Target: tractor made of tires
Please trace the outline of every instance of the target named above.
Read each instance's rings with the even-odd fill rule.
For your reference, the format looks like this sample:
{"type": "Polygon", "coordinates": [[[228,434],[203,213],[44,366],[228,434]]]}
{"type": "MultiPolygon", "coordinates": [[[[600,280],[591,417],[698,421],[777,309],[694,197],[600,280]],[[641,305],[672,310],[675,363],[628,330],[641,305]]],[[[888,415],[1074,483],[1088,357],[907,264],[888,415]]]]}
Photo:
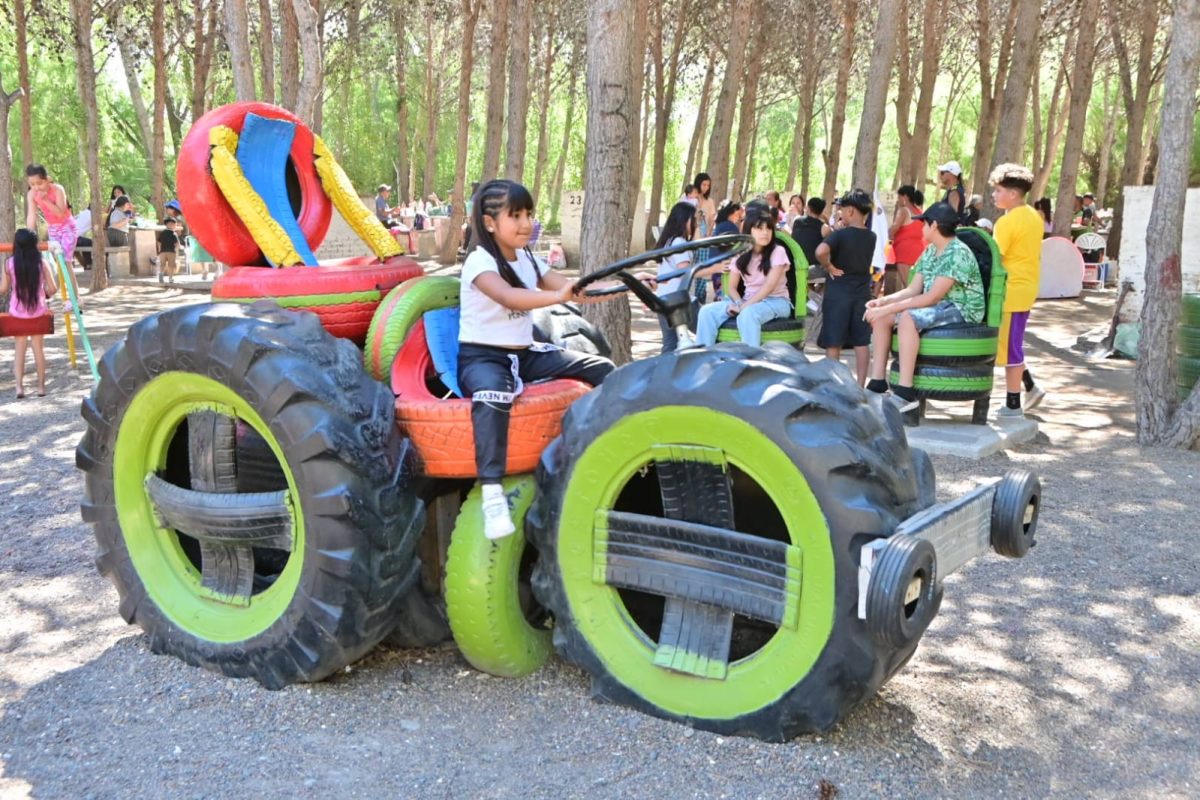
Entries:
{"type": "MultiPolygon", "coordinates": [[[[1036,476],[1016,470],[950,502],[936,503],[934,468],[924,452],[909,447],[898,411],[860,388],[843,365],[809,359],[786,344],[694,346],[687,331],[688,291],[657,297],[629,272],[637,264],[713,243],[699,242],[627,258],[580,280],[581,293],[627,289],[680,331],[680,350],[619,367],[597,388],[564,379],[528,386],[513,405],[505,487],[518,534],[493,542],[483,536],[469,405],[456,391],[458,279],[423,275],[403,258],[356,266],[234,269],[217,281],[213,296],[240,300],[175,308],[141,320],[101,359],[100,380],[81,408],[87,427],[76,453],[87,486],[82,515],[95,529],[98,569],[116,584],[122,618],[144,629],[151,649],[229,676],[254,678],[268,688],[322,679],[354,662],[381,642],[419,647],[452,638],[471,665],[498,676],[519,677],[536,671],[554,651],[590,674],[595,697],[709,730],[777,741],[832,727],[908,661],[940,606],[944,577],[987,549],[1018,558],[1033,544],[1041,498],[1036,476]],[[308,304],[373,305],[365,331],[363,307],[326,314],[308,304]],[[621,281],[617,288],[587,289],[605,277],[621,281]],[[304,293],[273,290],[274,282],[302,285],[304,293]]],[[[542,339],[603,352],[604,339],[569,308],[540,321],[542,339]]],[[[728,237],[725,246],[746,246],[749,237],[728,237]]]]}

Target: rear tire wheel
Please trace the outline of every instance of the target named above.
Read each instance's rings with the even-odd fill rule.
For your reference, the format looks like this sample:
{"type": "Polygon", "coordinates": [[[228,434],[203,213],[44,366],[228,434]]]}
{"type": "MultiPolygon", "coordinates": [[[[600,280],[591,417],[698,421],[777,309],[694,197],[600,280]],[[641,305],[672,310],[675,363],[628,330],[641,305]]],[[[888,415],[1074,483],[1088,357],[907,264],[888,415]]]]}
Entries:
{"type": "Polygon", "coordinates": [[[1039,478],[1028,470],[1014,469],[1008,471],[997,486],[993,501],[991,520],[991,541],[993,549],[1000,555],[1012,558],[1022,558],[1034,544],[1040,504],[1041,487],[1039,478]]]}
{"type": "Polygon", "coordinates": [[[164,312],[137,322],[100,363],[101,379],[82,409],[88,428],[77,450],[77,465],[87,474],[83,518],[93,525],[98,547],[97,566],[117,587],[122,617],[146,631],[151,649],[233,677],[253,677],[269,688],[322,678],[363,656],[388,633],[398,603],[415,581],[419,565],[413,555],[423,515],[402,471],[407,445],[395,432],[391,393],[363,372],[356,347],[325,332],[315,315],[285,311],[269,303],[250,305],[195,305],[164,312]],[[237,495],[234,419],[250,427],[272,453],[283,480],[272,525],[284,515],[287,538],[261,545],[251,541],[258,529],[223,525],[220,513],[201,531],[169,527],[148,486],[164,488],[169,500],[195,504],[207,513],[255,495],[237,495]],[[219,557],[210,558],[201,548],[215,544],[219,557]],[[240,571],[249,564],[251,581],[240,571]]]}

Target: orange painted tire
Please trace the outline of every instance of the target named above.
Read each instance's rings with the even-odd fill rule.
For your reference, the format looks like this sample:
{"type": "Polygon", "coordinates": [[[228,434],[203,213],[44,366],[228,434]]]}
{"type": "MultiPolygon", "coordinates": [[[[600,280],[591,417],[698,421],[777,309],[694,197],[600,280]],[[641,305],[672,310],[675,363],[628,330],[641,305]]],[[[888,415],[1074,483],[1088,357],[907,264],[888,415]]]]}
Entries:
{"type": "Polygon", "coordinates": [[[323,188],[315,168],[314,139],[311,130],[294,114],[278,106],[255,102],[240,102],[219,107],[207,113],[192,125],[181,146],[177,164],[176,185],[187,190],[179,194],[183,214],[192,233],[216,260],[229,265],[265,265],[266,261],[257,244],[214,180],[209,165],[210,150],[209,133],[212,128],[223,125],[241,134],[246,114],[286,120],[297,125],[290,153],[290,163],[298,192],[299,207],[294,209],[298,223],[310,247],[315,251],[324,239],[331,219],[332,205],[323,188]]]}
{"type": "Polygon", "coordinates": [[[256,267],[234,267],[215,281],[212,290],[214,300],[249,303],[259,299],[272,299],[287,309],[309,311],[321,318],[323,325],[331,334],[363,344],[373,316],[383,296],[393,288],[406,280],[423,274],[422,268],[409,258],[400,256],[390,259],[384,264],[305,267],[294,267],[275,269],[256,267]]]}
{"type": "MultiPolygon", "coordinates": [[[[427,381],[434,371],[422,320],[414,326],[392,365],[391,382],[395,398],[396,420],[401,432],[411,440],[422,462],[424,475],[443,478],[476,478],[475,453],[470,401],[465,399],[438,399],[429,389],[427,381]]],[[[591,391],[591,386],[579,381],[562,379],[527,386],[515,402],[511,413],[506,475],[533,472],[545,447],[561,432],[562,416],[574,401],[591,391]]]]}

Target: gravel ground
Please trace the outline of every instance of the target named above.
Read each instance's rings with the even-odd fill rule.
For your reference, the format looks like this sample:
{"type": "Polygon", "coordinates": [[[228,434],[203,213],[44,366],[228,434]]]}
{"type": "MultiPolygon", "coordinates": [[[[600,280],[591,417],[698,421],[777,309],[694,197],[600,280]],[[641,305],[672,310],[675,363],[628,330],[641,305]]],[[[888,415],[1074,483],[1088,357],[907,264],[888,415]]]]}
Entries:
{"type": "MultiPolygon", "coordinates": [[[[91,385],[85,370],[69,372],[60,336],[51,343],[51,397],[14,401],[7,343],[0,372],[0,656],[0,797],[545,797],[811,798],[824,797],[1194,797],[1200,794],[1196,733],[1200,728],[1200,575],[1194,550],[1200,454],[1141,449],[1131,436],[1130,363],[1091,364],[1067,349],[1077,334],[1105,320],[1112,297],[1094,294],[1083,301],[1044,304],[1035,316],[1033,364],[1052,394],[1039,412],[1043,431],[1033,444],[979,462],[936,457],[940,493],[946,498],[1016,463],[1039,471],[1045,488],[1038,547],[1021,563],[985,556],[948,580],[943,608],[910,665],[832,733],[779,745],[713,735],[591,701],[584,674],[557,661],[525,680],[499,680],[471,670],[453,649],[378,651],[330,681],[271,692],[148,653],[144,637],[118,619],[115,590],[93,569],[91,532],[79,520],[80,481],[72,454],[82,429],[78,403],[91,385]]],[[[120,287],[85,303],[93,336],[102,351],[132,322],[157,309],[204,299],[199,295],[141,284],[120,287]]],[[[639,353],[651,352],[656,324],[638,318],[639,353]]]]}

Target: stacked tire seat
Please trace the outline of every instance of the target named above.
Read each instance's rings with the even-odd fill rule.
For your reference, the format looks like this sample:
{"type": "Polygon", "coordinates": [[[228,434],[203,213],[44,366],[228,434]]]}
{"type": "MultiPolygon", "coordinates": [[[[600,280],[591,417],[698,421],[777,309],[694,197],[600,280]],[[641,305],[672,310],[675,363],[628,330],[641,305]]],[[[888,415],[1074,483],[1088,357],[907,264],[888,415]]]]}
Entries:
{"type": "Polygon", "coordinates": [[[1181,315],[1177,339],[1178,368],[1177,381],[1181,400],[1186,398],[1193,388],[1200,380],[1200,294],[1184,294],[1182,301],[1181,315]]]}
{"type": "MultiPolygon", "coordinates": [[[[762,340],[764,345],[770,342],[783,342],[792,345],[798,349],[803,349],[806,335],[805,320],[807,309],[807,281],[797,281],[796,275],[798,271],[807,276],[809,269],[808,263],[803,251],[791,236],[781,231],[776,231],[775,235],[778,242],[784,245],[788,254],[790,263],[787,275],[788,293],[794,307],[794,316],[769,321],[762,327],[762,340]]],[[[731,317],[718,329],[718,342],[740,342],[741,338],[735,317],[731,317]]]]}
{"type": "MultiPolygon", "coordinates": [[[[973,424],[985,424],[990,403],[1001,320],[1006,288],[1006,273],[1001,262],[999,250],[993,238],[983,230],[971,228],[959,230],[958,237],[974,252],[983,280],[986,302],[983,324],[965,323],[934,328],[922,333],[913,385],[921,401],[921,417],[927,400],[974,401],[973,424]]],[[[899,376],[899,362],[894,359],[890,371],[890,382],[897,383],[899,376]]],[[[898,338],[893,334],[892,351],[898,353],[898,338]]]]}

